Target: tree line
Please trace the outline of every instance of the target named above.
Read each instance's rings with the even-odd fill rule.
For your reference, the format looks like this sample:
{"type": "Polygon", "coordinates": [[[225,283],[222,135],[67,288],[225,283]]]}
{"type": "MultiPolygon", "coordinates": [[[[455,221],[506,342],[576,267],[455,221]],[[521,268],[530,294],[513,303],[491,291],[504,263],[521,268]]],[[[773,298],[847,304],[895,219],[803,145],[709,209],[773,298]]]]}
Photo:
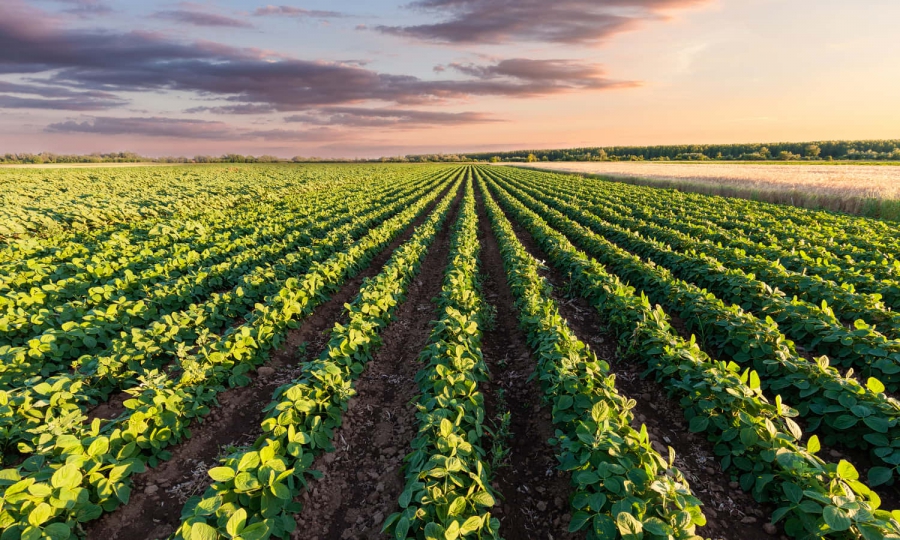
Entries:
{"type": "Polygon", "coordinates": [[[112,163],[258,163],[283,163],[318,162],[333,161],[321,158],[297,156],[289,159],[270,155],[259,156],[235,154],[226,154],[219,156],[200,155],[192,157],[149,157],[126,151],[127,152],[96,153],[81,155],[44,152],[36,154],[28,153],[12,153],[0,154],[0,164],[41,164],[112,163]]]}
{"type": "Polygon", "coordinates": [[[861,140],[857,141],[822,141],[787,143],[703,144],[679,145],[591,147],[547,150],[523,150],[517,151],[467,154],[468,158],[478,161],[522,161],[640,161],[644,160],[659,161],[675,160],[684,161],[726,160],[753,161],[780,160],[868,160],[873,161],[900,160],[900,140],[861,140]]]}
{"type": "Polygon", "coordinates": [[[289,159],[268,155],[259,156],[235,154],[216,156],[200,155],[192,157],[146,157],[133,152],[96,153],[84,155],[58,154],[46,152],[36,154],[24,153],[12,153],[0,154],[0,164],[82,163],[135,163],[144,162],[167,163],[270,163],[333,162],[501,162],[578,161],[686,161],[729,160],[741,161],[794,160],[818,161],[847,160],[881,161],[900,160],[900,139],[889,140],[823,141],[791,143],[699,144],[682,145],[585,147],[581,148],[454,154],[426,154],[384,157],[375,159],[328,159],[298,156],[289,159]]]}

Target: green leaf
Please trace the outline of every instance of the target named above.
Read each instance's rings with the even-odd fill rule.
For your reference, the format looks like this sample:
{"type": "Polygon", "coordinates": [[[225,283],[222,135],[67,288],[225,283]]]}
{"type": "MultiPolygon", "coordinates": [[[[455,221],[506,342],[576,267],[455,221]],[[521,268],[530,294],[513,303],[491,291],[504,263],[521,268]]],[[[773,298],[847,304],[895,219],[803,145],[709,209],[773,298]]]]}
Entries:
{"type": "Polygon", "coordinates": [[[615,523],[610,516],[601,514],[596,514],[593,519],[593,536],[598,540],[615,540],[619,534],[615,523]]]}
{"type": "Polygon", "coordinates": [[[208,475],[214,480],[218,482],[227,482],[235,478],[235,471],[230,467],[216,467],[208,470],[208,475]]]}
{"type": "Polygon", "coordinates": [[[859,477],[859,473],[852,464],[845,460],[840,460],[840,461],[837,467],[837,473],[840,478],[844,479],[853,480],[857,480],[859,477]]]}
{"type": "Polygon", "coordinates": [[[407,517],[404,516],[399,519],[397,523],[396,527],[394,531],[394,536],[396,540],[406,540],[408,532],[410,527],[410,523],[407,517]]]}
{"type": "Polygon", "coordinates": [[[235,489],[239,492],[244,492],[251,491],[260,487],[260,484],[256,477],[247,472],[242,472],[235,476],[235,489]]]}
{"type": "Polygon", "coordinates": [[[885,387],[883,383],[874,377],[867,378],[866,388],[875,393],[881,393],[885,391],[885,387]]]}
{"type": "Polygon", "coordinates": [[[492,495],[486,491],[482,491],[477,493],[472,497],[472,501],[477,505],[485,507],[491,507],[496,503],[492,495]]]}
{"type": "Polygon", "coordinates": [[[241,532],[241,536],[242,540],[263,540],[269,536],[269,528],[266,522],[257,522],[245,528],[241,532]]]}
{"type": "Polygon", "coordinates": [[[620,512],[616,518],[616,524],[618,529],[624,540],[640,540],[643,536],[643,524],[628,512],[620,512]]]}
{"type": "Polygon", "coordinates": [[[594,404],[591,411],[591,415],[593,420],[598,423],[602,421],[609,413],[609,408],[605,402],[599,401],[594,404]]]}
{"type": "Polygon", "coordinates": [[[844,531],[850,528],[851,524],[851,520],[844,512],[844,511],[834,506],[829,505],[824,508],[823,513],[823,517],[827,525],[833,530],[837,532],[844,531]]]}
{"type": "Polygon", "coordinates": [[[817,435],[812,435],[809,439],[807,443],[807,450],[810,454],[814,454],[818,452],[821,448],[821,446],[817,435]]]}
{"type": "Polygon", "coordinates": [[[457,496],[450,505],[448,511],[448,516],[456,516],[460,514],[465,510],[466,506],[466,499],[462,496],[457,496]]]}
{"type": "Polygon", "coordinates": [[[441,420],[440,427],[440,435],[445,438],[449,437],[453,430],[453,423],[445,418],[441,420]]]}
{"type": "Polygon", "coordinates": [[[748,427],[741,430],[740,435],[741,442],[747,447],[751,447],[757,443],[759,439],[757,432],[752,427],[748,427]]]}
{"type": "Polygon", "coordinates": [[[55,488],[66,488],[73,489],[80,486],[83,478],[77,467],[73,464],[68,464],[55,471],[51,479],[51,485],[55,488]]]}
{"type": "Polygon", "coordinates": [[[756,390],[760,388],[760,380],[759,376],[756,371],[751,371],[750,373],[748,386],[752,389],[756,390]]]}
{"type": "Polygon", "coordinates": [[[399,498],[399,503],[400,507],[404,509],[408,507],[412,497],[413,493],[409,488],[406,488],[401,494],[399,498]]]}
{"type": "Polygon", "coordinates": [[[573,397],[569,395],[562,395],[558,400],[556,404],[556,410],[565,410],[573,406],[574,401],[573,397]]]}
{"type": "Polygon", "coordinates": [[[796,505],[802,500],[803,496],[803,491],[800,487],[795,484],[791,483],[782,483],[782,488],[788,500],[792,503],[796,505]]]}
{"type": "Polygon", "coordinates": [[[596,472],[592,471],[584,470],[586,471],[580,471],[573,475],[573,479],[576,483],[586,485],[591,485],[596,483],[600,481],[600,478],[596,472]]]}
{"type": "Polygon", "coordinates": [[[204,522],[195,522],[191,527],[190,540],[218,540],[219,536],[216,529],[204,522]]]}
{"type": "Polygon", "coordinates": [[[642,523],[644,530],[656,536],[667,537],[674,536],[675,531],[671,526],[660,519],[656,517],[649,517],[642,523]]]}
{"type": "Polygon", "coordinates": [[[52,540],[66,540],[71,537],[71,529],[65,523],[50,523],[48,526],[43,528],[43,532],[44,536],[49,538],[52,540]]]}
{"type": "Polygon", "coordinates": [[[893,477],[893,469],[885,467],[872,467],[868,473],[868,480],[870,487],[873,487],[887,483],[893,477]]]}
{"type": "Polygon", "coordinates": [[[35,527],[38,527],[49,519],[54,513],[54,509],[49,504],[42,502],[35,507],[28,515],[28,523],[35,527]]]}
{"type": "Polygon", "coordinates": [[[694,433],[698,433],[704,431],[707,427],[709,423],[709,419],[706,417],[696,416],[690,420],[689,425],[689,430],[694,433]]]}
{"type": "Polygon", "coordinates": [[[461,526],[459,531],[461,536],[465,536],[471,533],[477,531],[481,527],[482,523],[482,518],[478,516],[471,516],[461,526]]]}
{"type": "Polygon", "coordinates": [[[91,443],[89,447],[87,452],[89,456],[94,457],[100,457],[104,455],[108,452],[109,448],[109,440],[105,437],[98,437],[91,443]]]}
{"type": "Polygon", "coordinates": [[[278,498],[282,500],[290,500],[293,498],[290,490],[287,486],[279,482],[275,482],[277,483],[272,484],[271,489],[272,493],[278,498]]]}
{"type": "Polygon", "coordinates": [[[240,508],[234,512],[229,519],[226,526],[226,531],[232,536],[238,536],[241,532],[246,524],[247,514],[246,509],[240,508]]]}
{"type": "Polygon", "coordinates": [[[260,463],[259,452],[250,452],[243,455],[238,465],[238,471],[246,471],[258,467],[260,463]]]}
{"type": "Polygon", "coordinates": [[[445,530],[442,526],[434,522],[430,522],[425,525],[424,530],[425,540],[445,540],[444,535],[445,530]]]}
{"type": "Polygon", "coordinates": [[[582,511],[578,511],[573,515],[569,525],[568,532],[576,532],[582,529],[586,523],[590,520],[591,516],[588,512],[582,511]]]}

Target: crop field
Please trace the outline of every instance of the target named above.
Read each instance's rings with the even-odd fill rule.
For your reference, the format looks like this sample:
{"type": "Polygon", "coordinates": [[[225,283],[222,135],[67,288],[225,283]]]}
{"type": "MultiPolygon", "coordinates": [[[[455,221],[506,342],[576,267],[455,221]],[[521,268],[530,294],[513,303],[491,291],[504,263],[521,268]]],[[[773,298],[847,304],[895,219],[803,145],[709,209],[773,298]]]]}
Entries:
{"type": "Polygon", "coordinates": [[[845,212],[871,217],[900,219],[900,167],[893,165],[870,165],[861,163],[824,165],[819,162],[767,162],[762,164],[746,163],[731,164],[720,162],[694,163],[636,162],[622,161],[618,162],[553,162],[529,164],[540,168],[554,171],[603,175],[649,186],[679,189],[707,194],[747,198],[760,201],[845,212]]]}
{"type": "Polygon", "coordinates": [[[486,539],[900,539],[900,234],[894,222],[517,168],[472,165],[342,164],[2,170],[0,179],[0,540],[51,538],[230,540],[387,538],[427,540],[486,539]]]}

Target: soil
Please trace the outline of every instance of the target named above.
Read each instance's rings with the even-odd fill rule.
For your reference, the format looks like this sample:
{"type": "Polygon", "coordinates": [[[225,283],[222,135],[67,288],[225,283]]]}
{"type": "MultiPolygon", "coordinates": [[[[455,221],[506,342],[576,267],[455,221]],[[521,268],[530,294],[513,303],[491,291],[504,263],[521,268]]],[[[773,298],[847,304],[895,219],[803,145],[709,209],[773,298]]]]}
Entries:
{"type": "Polygon", "coordinates": [[[402,465],[417,430],[415,399],[419,391],[414,377],[421,367],[418,357],[427,344],[435,314],[432,300],[440,294],[450,248],[451,230],[458,214],[461,190],[451,208],[447,220],[427,252],[418,276],[409,287],[405,301],[397,307],[393,320],[381,334],[382,345],[354,385],[357,395],[350,400],[340,428],[334,434],[335,451],[318,457],[311,468],[323,472],[322,478],[312,483],[309,490],[300,497],[304,508],[297,517],[298,527],[292,538],[308,540],[380,538],[384,518],[399,510],[398,501],[405,484],[402,465]]]}
{"type": "MultiPolygon", "coordinates": [[[[616,386],[621,395],[636,400],[634,426],[638,430],[641,424],[646,424],[653,447],[664,456],[668,456],[668,446],[674,448],[676,455],[675,465],[684,475],[696,497],[701,500],[708,525],[698,529],[697,533],[714,540],[737,540],[768,539],[781,535],[780,527],[768,526],[768,518],[775,508],[757,502],[722,472],[715,459],[712,444],[704,438],[689,432],[677,400],[669,397],[664,387],[651,379],[642,379],[641,375],[645,368],[632,358],[624,358],[619,354],[616,337],[608,331],[598,312],[582,297],[565,297],[562,288],[566,282],[561,273],[549,265],[541,274],[554,286],[554,296],[561,314],[567,321],[576,336],[590,346],[597,356],[610,364],[610,372],[616,375],[616,386]]],[[[514,229],[519,239],[530,253],[539,260],[546,261],[546,256],[526,231],[514,223],[514,229]]]]}
{"type": "Polygon", "coordinates": [[[495,310],[495,323],[483,334],[482,353],[492,373],[492,383],[485,386],[489,417],[494,418],[505,408],[511,413],[510,437],[508,441],[509,455],[503,466],[496,470],[494,486],[501,495],[499,507],[495,507],[495,514],[501,521],[501,534],[506,540],[535,539],[545,540],[577,538],[583,536],[566,532],[571,518],[570,501],[571,490],[569,475],[557,470],[558,463],[554,448],[547,441],[555,434],[548,406],[542,402],[543,393],[537,380],[529,380],[536,368],[536,361],[532,356],[523,332],[519,327],[512,293],[508,285],[499,248],[485,212],[480,192],[478,193],[479,237],[482,247],[480,259],[483,276],[482,290],[484,298],[495,310]]]}
{"type": "Polygon", "coordinates": [[[297,376],[300,363],[307,359],[308,354],[318,354],[325,349],[330,332],[336,322],[342,319],[343,306],[356,296],[364,279],[376,275],[396,248],[412,236],[414,228],[424,222],[436,201],[421,216],[373,260],[366,269],[347,282],[296,329],[289,332],[285,344],[272,354],[268,362],[257,370],[250,385],[227,390],[219,395],[219,405],[191,430],[191,438],[171,448],[172,458],[143,474],[135,476],[132,496],[128,504],[87,525],[86,532],[89,539],[113,540],[139,538],[164,538],[173,533],[180,523],[181,509],[188,498],[202,493],[211,482],[205,471],[217,465],[219,458],[229,453],[232,447],[250,444],[261,434],[260,424],[264,417],[263,408],[270,402],[274,391],[297,376]]]}

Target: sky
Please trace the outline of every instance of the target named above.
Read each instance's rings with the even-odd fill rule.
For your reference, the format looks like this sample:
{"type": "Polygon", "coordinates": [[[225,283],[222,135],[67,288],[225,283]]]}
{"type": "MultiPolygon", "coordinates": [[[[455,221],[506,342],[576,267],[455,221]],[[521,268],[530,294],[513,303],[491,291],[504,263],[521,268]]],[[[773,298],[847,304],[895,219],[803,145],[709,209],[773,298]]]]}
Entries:
{"type": "Polygon", "coordinates": [[[529,0],[296,1],[202,0],[192,2],[89,0],[0,0],[0,152],[92,153],[128,150],[151,156],[218,155],[228,153],[355,158],[410,154],[595,146],[900,138],[899,2],[893,0],[529,0]]]}

